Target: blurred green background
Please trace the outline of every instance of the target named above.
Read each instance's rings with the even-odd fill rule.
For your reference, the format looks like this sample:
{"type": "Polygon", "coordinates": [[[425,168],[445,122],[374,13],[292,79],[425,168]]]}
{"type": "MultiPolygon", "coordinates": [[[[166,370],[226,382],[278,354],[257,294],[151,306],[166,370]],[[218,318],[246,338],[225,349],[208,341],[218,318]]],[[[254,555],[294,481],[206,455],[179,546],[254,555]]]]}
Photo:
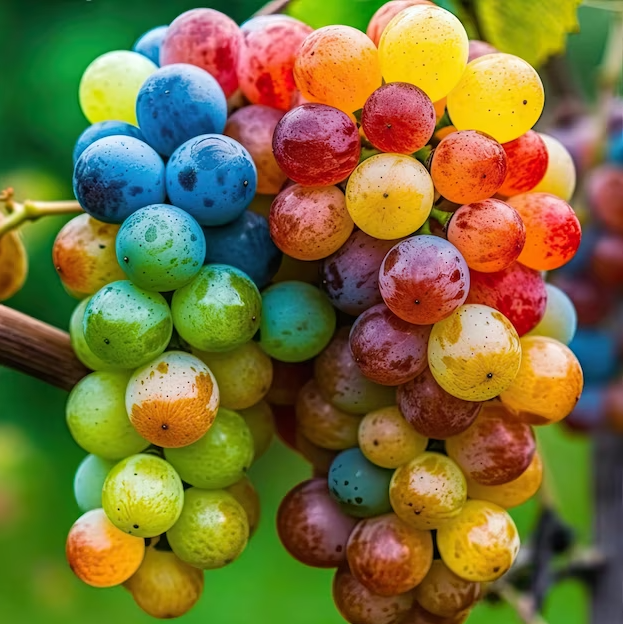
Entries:
{"type": "MultiPolygon", "coordinates": [[[[72,495],[72,475],[84,454],[72,441],[64,422],[64,393],[12,371],[0,369],[0,562],[0,622],[13,624],[134,623],[148,622],[124,589],[97,590],[84,586],[74,578],[64,561],[64,542],[67,531],[79,514],[72,495]]],[[[0,100],[0,187],[14,186],[18,198],[62,199],[71,197],[71,155],[73,143],[86,124],[78,107],[77,92],[80,75],[93,58],[108,50],[129,48],[142,31],[168,22],[195,4],[186,0],[164,3],[134,0],[2,0],[0,7],[3,35],[0,41],[0,56],[4,61],[0,100]]],[[[293,485],[309,476],[309,467],[276,442],[269,453],[253,469],[251,475],[262,496],[264,521],[243,557],[228,569],[206,573],[206,590],[198,606],[183,620],[190,623],[246,624],[250,621],[278,624],[337,624],[341,621],[329,597],[332,572],[308,569],[291,560],[280,547],[274,529],[274,515],[280,499],[293,485]]],[[[541,441],[552,475],[552,483],[564,515],[584,542],[590,539],[591,511],[589,455],[587,442],[554,428],[542,432],[541,441]]],[[[8,303],[14,307],[65,329],[75,301],[65,294],[51,264],[51,246],[63,219],[50,219],[24,228],[32,268],[25,288],[8,303]]],[[[571,37],[568,55],[575,78],[590,94],[608,26],[608,13],[583,7],[580,11],[582,32],[571,37]]],[[[303,0],[315,24],[338,20],[363,28],[381,0],[349,0],[339,3],[326,0],[303,0]]],[[[550,624],[585,624],[588,599],[582,586],[568,583],[555,589],[547,602],[546,617],[550,624]]],[[[242,22],[263,4],[261,0],[213,0],[210,4],[242,22]]],[[[478,607],[471,624],[514,624],[519,621],[513,612],[503,607],[478,607]]],[[[535,520],[535,502],[514,514],[525,536],[535,520]]]]}

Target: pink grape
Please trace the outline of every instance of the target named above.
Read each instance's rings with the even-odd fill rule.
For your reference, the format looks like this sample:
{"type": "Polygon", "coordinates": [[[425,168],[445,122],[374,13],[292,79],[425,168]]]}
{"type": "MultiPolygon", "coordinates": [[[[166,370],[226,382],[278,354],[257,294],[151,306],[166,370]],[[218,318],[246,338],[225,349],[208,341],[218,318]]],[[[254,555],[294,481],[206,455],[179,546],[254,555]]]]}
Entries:
{"type": "Polygon", "coordinates": [[[535,188],[544,177],[548,167],[549,157],[547,147],[544,140],[537,132],[531,130],[513,141],[501,145],[506,153],[508,169],[505,180],[498,192],[505,196],[512,196],[530,191],[535,188]]]}
{"type": "Polygon", "coordinates": [[[476,59],[489,54],[493,54],[499,52],[496,48],[487,42],[479,40],[469,40],[469,52],[468,63],[476,59]]]}
{"type": "Polygon", "coordinates": [[[391,0],[381,6],[373,16],[369,23],[366,34],[374,43],[378,47],[384,30],[392,19],[403,10],[412,6],[423,5],[435,5],[429,0],[391,0]]]}
{"type": "Polygon", "coordinates": [[[598,218],[610,229],[623,235],[623,167],[612,165],[603,165],[592,171],[587,184],[587,193],[589,202],[598,218]]]}

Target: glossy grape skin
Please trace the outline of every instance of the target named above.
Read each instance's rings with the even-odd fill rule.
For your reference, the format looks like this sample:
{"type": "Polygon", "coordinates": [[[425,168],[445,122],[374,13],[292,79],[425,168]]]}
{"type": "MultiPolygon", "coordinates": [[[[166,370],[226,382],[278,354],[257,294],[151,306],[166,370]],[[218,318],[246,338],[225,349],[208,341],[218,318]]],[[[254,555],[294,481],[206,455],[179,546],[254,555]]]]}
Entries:
{"type": "MultiPolygon", "coordinates": [[[[27,251],[22,239],[21,234],[18,230],[12,230],[4,235],[0,240],[0,301],[7,300],[21,290],[25,283],[28,275],[29,264],[27,251]]],[[[4,215],[0,215],[0,222],[4,221],[7,217],[4,215]]]]}
{"type": "Polygon", "coordinates": [[[366,138],[378,149],[384,152],[411,154],[425,146],[431,138],[435,129],[436,117],[433,105],[429,97],[419,88],[411,84],[394,82],[382,86],[369,97],[363,108],[361,122],[366,138]]]}
{"type": "Polygon", "coordinates": [[[107,476],[111,469],[115,466],[115,461],[105,459],[89,453],[80,464],[76,472],[73,485],[74,495],[77,505],[82,512],[85,512],[102,507],[102,489],[107,476]]]}
{"type": "Polygon", "coordinates": [[[154,547],[146,548],[145,556],[140,567],[132,577],[124,583],[124,587],[129,590],[138,606],[147,614],[156,618],[172,618],[179,617],[187,613],[195,605],[202,595],[204,586],[204,575],[202,571],[180,560],[173,552],[160,550],[154,547]]]}
{"type": "Polygon", "coordinates": [[[589,203],[598,219],[610,230],[619,234],[623,234],[623,167],[610,164],[605,164],[593,170],[587,182],[587,195],[589,203]]]}
{"type": "Polygon", "coordinates": [[[66,544],[66,558],[72,570],[80,580],[94,587],[111,587],[121,584],[133,575],[141,564],[145,551],[145,545],[143,539],[124,533],[112,524],[102,509],[94,509],[81,516],[70,529],[66,544]]]}
{"type": "Polygon", "coordinates": [[[549,283],[545,285],[547,293],[547,302],[545,312],[541,320],[528,334],[544,336],[555,339],[567,345],[572,341],[575,335],[578,323],[577,314],[573,303],[566,293],[555,285],[549,283]]]}
{"type": "Polygon", "coordinates": [[[416,85],[426,93],[432,101],[437,101],[448,95],[457,84],[466,67],[468,55],[468,39],[464,27],[454,15],[437,6],[415,6],[406,9],[394,17],[385,29],[379,43],[379,55],[383,76],[386,82],[402,81],[416,85]]]}
{"type": "Polygon", "coordinates": [[[137,125],[135,107],[137,95],[142,84],[157,69],[157,65],[139,53],[120,50],[105,53],[94,60],[87,68],[81,78],[79,90],[80,106],[86,118],[92,123],[111,120],[117,120],[137,125]]]}
{"type": "Polygon", "coordinates": [[[179,63],[162,67],[152,74],[142,85],[137,98],[136,109],[139,125],[147,143],[163,156],[170,156],[180,145],[199,135],[223,132],[227,118],[227,102],[224,94],[217,81],[207,72],[197,66],[179,63]]]}
{"type": "Polygon", "coordinates": [[[416,601],[412,609],[408,612],[404,618],[400,619],[398,624],[464,624],[470,615],[470,610],[460,612],[455,615],[448,618],[437,616],[427,611],[422,607],[416,601]]]}
{"type": "Polygon", "coordinates": [[[331,339],[336,325],[335,312],[325,295],[313,286],[301,282],[289,281],[273,285],[262,292],[262,320],[260,328],[260,346],[272,358],[286,362],[300,362],[313,358],[324,349],[331,339]]]}
{"type": "Polygon", "coordinates": [[[73,161],[74,165],[84,150],[96,141],[102,138],[121,135],[133,137],[144,142],[146,142],[140,129],[136,126],[126,122],[112,120],[94,123],[83,131],[77,140],[73,152],[73,161]]]}
{"type": "Polygon", "coordinates": [[[217,382],[220,394],[220,405],[231,410],[246,409],[256,404],[264,398],[268,391],[272,382],[273,370],[272,360],[260,349],[257,343],[250,341],[233,350],[222,353],[209,353],[195,350],[194,353],[209,367],[217,382]]]}
{"type": "Polygon", "coordinates": [[[181,13],[170,25],[162,43],[160,54],[160,64],[164,66],[176,63],[186,63],[200,67],[215,77],[227,97],[232,96],[238,87],[238,80],[236,71],[242,39],[241,31],[233,20],[219,11],[205,8],[198,8],[181,13]]]}
{"type": "Polygon", "coordinates": [[[357,166],[361,149],[358,129],[354,122],[343,112],[335,108],[321,104],[303,104],[286,113],[277,125],[273,137],[273,152],[279,166],[289,178],[305,186],[327,186],[336,184],[349,176],[357,166]]]}
{"type": "Polygon", "coordinates": [[[412,591],[398,596],[386,597],[373,594],[353,576],[348,567],[344,566],[337,571],[333,581],[333,599],[340,614],[350,624],[397,624],[401,619],[412,607],[414,600],[412,591]]]}
{"type": "Polygon", "coordinates": [[[446,318],[465,302],[470,288],[469,270],[467,264],[456,247],[449,242],[436,236],[421,235],[409,238],[399,243],[388,252],[379,270],[379,285],[381,294],[386,305],[393,313],[406,322],[421,325],[430,325],[446,318]]]}
{"type": "Polygon", "coordinates": [[[317,102],[335,107],[349,114],[362,108],[370,94],[381,86],[382,80],[378,51],[368,37],[358,30],[349,26],[331,25],[319,29],[308,35],[301,45],[297,53],[294,68],[295,82],[303,97],[312,102],[317,102]]]}
{"type": "Polygon", "coordinates": [[[464,506],[460,514],[437,532],[437,545],[443,561],[450,570],[465,580],[476,582],[489,582],[498,579],[510,569],[519,551],[520,543],[516,526],[508,513],[496,505],[484,501],[470,500],[464,506]]]}
{"type": "Polygon", "coordinates": [[[467,304],[483,304],[495,309],[502,313],[514,326],[520,337],[535,328],[545,314],[547,302],[547,294],[546,285],[540,273],[519,263],[514,263],[505,269],[494,273],[480,273],[476,271],[470,271],[471,288],[467,300],[467,304]]]}
{"type": "Polygon", "coordinates": [[[273,381],[270,389],[265,399],[271,404],[279,406],[295,405],[300,391],[303,387],[313,376],[313,361],[297,363],[287,363],[273,360],[273,381]]]}
{"type": "Polygon", "coordinates": [[[429,368],[413,380],[398,388],[397,399],[400,410],[404,417],[419,434],[430,438],[442,440],[461,433],[471,426],[480,412],[481,403],[466,401],[455,397],[447,392],[438,384],[429,368]]]}
{"type": "Polygon", "coordinates": [[[376,384],[365,378],[360,371],[351,353],[349,343],[349,328],[343,328],[337,332],[330,344],[316,360],[314,368],[316,381],[324,398],[340,410],[351,413],[363,415],[371,411],[395,404],[395,388],[376,384]]]}
{"type": "Polygon", "coordinates": [[[613,339],[612,331],[608,328],[580,328],[570,343],[569,348],[577,358],[584,373],[586,382],[606,382],[616,376],[619,365],[619,356],[616,343],[613,339]]]}
{"type": "Polygon", "coordinates": [[[143,450],[149,445],[148,441],[139,436],[129,421],[125,405],[125,393],[130,373],[99,371],[86,376],[71,390],[66,408],[67,424],[71,434],[77,443],[88,452],[105,459],[118,460],[143,450]]]}
{"type": "Polygon", "coordinates": [[[512,196],[533,190],[543,179],[548,169],[549,157],[548,149],[543,136],[532,130],[530,130],[513,141],[502,144],[507,158],[507,175],[498,193],[504,196],[512,196]]]}
{"type": "Polygon", "coordinates": [[[389,486],[392,475],[392,471],[377,466],[369,461],[357,447],[342,452],[336,456],[329,470],[328,481],[330,491],[333,498],[339,502],[343,511],[351,516],[359,518],[368,518],[389,512],[391,508],[389,497],[389,486]]]}
{"type": "Polygon", "coordinates": [[[207,491],[196,488],[191,488],[185,491],[184,507],[178,521],[167,533],[167,538],[174,553],[184,562],[201,569],[214,569],[223,567],[233,562],[243,551],[247,545],[249,534],[249,526],[245,510],[231,494],[222,490],[207,491]]]}
{"type": "Polygon", "coordinates": [[[251,105],[242,108],[232,114],[227,121],[223,134],[232,138],[245,147],[250,154],[256,166],[258,179],[257,186],[257,193],[273,195],[279,192],[288,178],[281,170],[274,156],[272,149],[272,140],[275,129],[284,112],[262,105],[251,105]]]}
{"type": "Polygon", "coordinates": [[[241,271],[226,265],[212,264],[204,267],[192,282],[177,291],[173,296],[172,307],[173,322],[181,337],[193,347],[202,351],[221,352],[233,349],[249,341],[259,328],[262,308],[262,302],[258,289],[248,276],[241,271]]]}
{"type": "Polygon", "coordinates": [[[321,272],[323,288],[334,306],[343,312],[356,316],[373,306],[383,301],[378,286],[378,277],[381,264],[385,256],[398,241],[394,240],[380,240],[369,236],[360,230],[356,230],[338,251],[324,261],[321,272]]]}
{"type": "Polygon", "coordinates": [[[490,136],[474,130],[461,130],[452,133],[443,139],[434,151],[430,170],[432,179],[436,189],[442,196],[454,203],[469,204],[490,198],[500,189],[507,175],[507,157],[502,145],[490,136]]]}
{"type": "Polygon", "coordinates": [[[509,54],[498,53],[483,56],[470,62],[457,85],[448,97],[448,111],[454,125],[460,130],[471,129],[489,134],[502,144],[515,140],[532,128],[539,118],[544,106],[544,92],[542,82],[536,70],[524,60],[509,54]]]}
{"type": "Polygon", "coordinates": [[[168,28],[168,26],[161,26],[155,27],[142,34],[134,44],[132,49],[150,60],[155,64],[159,66],[160,62],[160,50],[168,28]]]}
{"type": "Polygon", "coordinates": [[[244,509],[249,523],[249,537],[252,537],[256,530],[260,520],[261,511],[259,496],[248,476],[244,476],[238,481],[224,490],[232,495],[244,509]]]}
{"type": "Polygon", "coordinates": [[[257,183],[257,172],[251,156],[247,150],[235,140],[221,135],[207,134],[191,139],[177,148],[167,163],[166,172],[166,190],[170,200],[176,206],[190,213],[203,226],[218,226],[227,224],[238,218],[248,206],[255,195],[257,183]]]}
{"type": "Polygon", "coordinates": [[[352,574],[369,590],[378,595],[385,596],[396,596],[410,591],[422,581],[428,572],[433,561],[433,540],[430,532],[414,529],[402,521],[395,514],[392,513],[361,521],[352,532],[347,545],[347,558],[352,574]]]}
{"type": "Polygon", "coordinates": [[[462,206],[455,212],[447,227],[447,238],[461,253],[470,269],[487,273],[504,270],[517,260],[524,246],[526,238],[525,225],[516,210],[504,202],[496,199],[488,199],[462,206]]]}
{"type": "Polygon", "coordinates": [[[239,415],[243,417],[251,433],[254,444],[254,461],[256,461],[267,451],[271,444],[275,434],[275,421],[272,408],[266,401],[261,401],[255,405],[238,411],[239,415]]]}
{"type": "Polygon", "coordinates": [[[427,366],[427,346],[431,327],[410,324],[396,316],[383,304],[378,304],[360,315],[352,327],[349,339],[352,356],[366,378],[383,385],[396,386],[407,382],[419,375],[427,366]]]}
{"type": "Polygon", "coordinates": [[[238,65],[238,76],[242,92],[251,103],[263,105],[286,111],[292,107],[296,93],[293,71],[296,57],[302,43],[313,29],[304,23],[285,15],[268,15],[253,17],[241,26],[242,40],[238,65]]]}
{"type": "Polygon", "coordinates": [[[486,41],[476,40],[469,40],[469,50],[468,63],[476,59],[486,55],[498,53],[497,49],[486,41]]]}
{"type": "Polygon", "coordinates": [[[447,319],[436,324],[430,336],[428,353],[430,370],[441,387],[453,396],[468,401],[484,401],[495,397],[508,388],[518,373],[522,357],[521,345],[516,331],[508,319],[499,312],[487,306],[475,304],[467,304],[458,309],[447,319]]]}
{"type": "Polygon", "coordinates": [[[146,291],[134,286],[130,281],[117,281],[104,287],[93,296],[88,304],[84,315],[83,326],[86,343],[93,353],[106,363],[121,368],[136,368],[147,363],[162,353],[169,343],[172,333],[172,324],[171,313],[165,299],[159,294],[146,291]]]}
{"type": "Polygon", "coordinates": [[[345,559],[347,541],[358,520],[345,515],[340,509],[338,505],[330,496],[325,479],[312,479],[299,484],[286,495],[280,505],[277,514],[277,533],[283,545],[290,555],[305,565],[321,568],[331,568],[339,566],[345,559]]]}
{"type": "Polygon", "coordinates": [[[435,5],[428,0],[391,0],[380,7],[372,17],[368,25],[366,33],[378,48],[381,37],[386,27],[396,15],[405,9],[412,6],[423,5],[435,5]]]}
{"type": "Polygon", "coordinates": [[[349,179],[346,190],[346,203],[348,211],[356,225],[367,234],[376,238],[387,240],[396,239],[412,234],[423,225],[430,213],[434,197],[433,183],[428,172],[420,162],[409,156],[398,154],[378,154],[362,162],[353,173],[349,179]]]}
{"type": "Polygon", "coordinates": [[[566,201],[570,201],[573,196],[576,186],[576,168],[572,157],[563,144],[555,138],[543,133],[538,134],[544,142],[548,153],[548,162],[547,169],[543,178],[536,186],[531,189],[534,192],[542,192],[554,194],[566,201]]]}
{"type": "Polygon", "coordinates": [[[403,417],[398,407],[392,406],[368,413],[360,422],[358,430],[358,440],[361,451],[367,459],[376,465],[384,468],[393,469],[407,463],[425,451],[428,444],[428,438],[417,433],[403,417]]]}
{"type": "Polygon", "coordinates": [[[623,284],[623,237],[618,234],[614,234],[604,233],[596,243],[592,251],[591,262],[591,274],[601,283],[613,287],[617,287],[623,284]]]}

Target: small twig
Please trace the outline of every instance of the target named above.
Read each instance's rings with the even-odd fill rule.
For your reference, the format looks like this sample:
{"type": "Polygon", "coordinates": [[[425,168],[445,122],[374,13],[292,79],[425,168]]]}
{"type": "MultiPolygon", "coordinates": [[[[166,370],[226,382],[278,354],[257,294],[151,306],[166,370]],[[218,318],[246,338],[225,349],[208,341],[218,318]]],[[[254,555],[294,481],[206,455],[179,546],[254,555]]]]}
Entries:
{"type": "Polygon", "coordinates": [[[520,592],[508,583],[502,583],[497,589],[497,594],[516,611],[517,615],[522,619],[525,624],[548,624],[546,620],[535,610],[534,600],[529,596],[520,592]]]}

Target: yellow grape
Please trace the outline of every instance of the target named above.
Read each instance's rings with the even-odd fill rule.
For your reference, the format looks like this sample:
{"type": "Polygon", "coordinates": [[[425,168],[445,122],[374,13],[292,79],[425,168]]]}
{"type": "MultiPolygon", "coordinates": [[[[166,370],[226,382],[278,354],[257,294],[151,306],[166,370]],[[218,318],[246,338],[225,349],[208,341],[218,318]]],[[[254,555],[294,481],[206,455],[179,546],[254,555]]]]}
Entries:
{"type": "Polygon", "coordinates": [[[436,6],[413,6],[399,13],[388,25],[384,31],[379,44],[379,54],[383,76],[386,82],[406,82],[419,86],[434,103],[447,96],[459,81],[467,64],[469,49],[468,37],[464,28],[460,21],[448,11],[436,6]]]}
{"type": "MultiPolygon", "coordinates": [[[[23,286],[28,274],[28,256],[20,235],[17,231],[11,231],[0,238],[0,301],[4,301],[16,294],[23,286]]],[[[0,222],[5,218],[0,214],[0,222]]]]}
{"type": "Polygon", "coordinates": [[[410,156],[395,154],[379,154],[366,160],[357,167],[349,179],[346,191],[346,203],[348,211],[356,225],[365,233],[377,239],[390,240],[397,239],[413,233],[423,225],[430,213],[434,198],[434,189],[431,177],[425,167],[418,161],[410,156]]]}
{"type": "Polygon", "coordinates": [[[479,130],[492,136],[502,144],[516,139],[532,128],[541,115],[544,104],[544,90],[540,77],[533,67],[521,58],[508,54],[497,53],[480,57],[468,64],[464,74],[456,87],[448,96],[447,105],[448,111],[454,125],[459,130],[479,130]]]}
{"type": "Polygon", "coordinates": [[[510,322],[504,315],[490,307],[478,304],[468,304],[460,307],[447,318],[435,324],[430,336],[428,349],[429,367],[437,383],[447,392],[458,398],[469,401],[484,401],[496,397],[512,383],[519,370],[522,356],[520,340],[516,331],[510,322]]]}
{"type": "Polygon", "coordinates": [[[553,194],[561,198],[566,201],[570,201],[573,196],[576,185],[576,170],[574,162],[570,154],[564,145],[556,139],[546,134],[540,133],[541,137],[545,143],[548,155],[548,164],[545,175],[539,183],[529,192],[544,192],[553,194]]]}

